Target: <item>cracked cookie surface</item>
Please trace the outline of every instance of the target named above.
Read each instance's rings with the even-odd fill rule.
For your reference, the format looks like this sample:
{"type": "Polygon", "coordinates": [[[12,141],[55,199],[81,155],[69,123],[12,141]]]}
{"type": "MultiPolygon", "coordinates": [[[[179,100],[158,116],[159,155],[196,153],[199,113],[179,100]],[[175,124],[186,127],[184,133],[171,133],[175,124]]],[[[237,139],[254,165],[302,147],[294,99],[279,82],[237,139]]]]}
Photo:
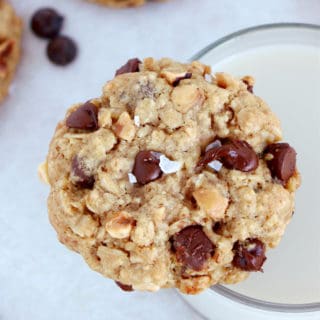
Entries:
{"type": "Polygon", "coordinates": [[[22,27],[22,23],[15,13],[13,9],[6,1],[0,0],[0,102],[5,98],[8,93],[9,88],[13,78],[20,56],[20,43],[21,39],[22,27]]]}
{"type": "Polygon", "coordinates": [[[74,105],[68,111],[64,120],[59,123],[51,143],[46,163],[42,167],[42,174],[51,186],[48,204],[50,221],[56,230],[60,241],[73,250],[81,254],[92,269],[114,280],[126,289],[155,291],[161,288],[176,287],[184,293],[195,294],[217,283],[234,283],[244,280],[251,271],[261,271],[267,249],[277,246],[291,218],[294,207],[294,194],[300,182],[295,162],[295,150],[286,144],[280,142],[282,135],[279,121],[263,100],[251,93],[253,84],[252,78],[237,79],[229,75],[221,73],[211,76],[209,67],[197,62],[183,64],[167,59],[156,60],[148,58],[141,62],[134,58],[117,71],[117,75],[104,86],[102,97],[74,105]]]}

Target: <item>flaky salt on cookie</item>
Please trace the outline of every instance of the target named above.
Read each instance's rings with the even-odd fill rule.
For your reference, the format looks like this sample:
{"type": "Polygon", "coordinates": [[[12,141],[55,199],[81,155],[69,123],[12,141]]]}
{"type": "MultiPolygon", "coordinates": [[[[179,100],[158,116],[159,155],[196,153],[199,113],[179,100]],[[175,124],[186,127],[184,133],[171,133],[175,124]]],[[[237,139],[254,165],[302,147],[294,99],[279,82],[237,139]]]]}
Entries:
{"type": "Polygon", "coordinates": [[[222,73],[210,77],[210,68],[198,62],[183,64],[167,59],[156,60],[148,58],[142,62],[138,59],[132,59],[116,71],[116,76],[105,85],[101,97],[71,107],[67,112],[65,119],[59,123],[50,145],[47,161],[42,167],[42,175],[51,187],[48,203],[50,221],[56,230],[60,241],[72,250],[81,254],[92,269],[116,281],[125,291],[136,290],[156,291],[162,288],[175,287],[184,293],[195,294],[217,283],[235,283],[243,280],[252,272],[261,270],[266,258],[266,250],[277,246],[291,218],[294,207],[294,194],[300,182],[296,164],[296,152],[288,144],[280,142],[282,135],[279,121],[263,100],[253,94],[253,78],[238,79],[222,73]]]}
{"type": "Polygon", "coordinates": [[[5,98],[8,93],[9,88],[11,83],[18,63],[20,58],[21,43],[22,23],[15,13],[13,8],[6,2],[2,0],[0,0],[0,102],[5,98]]]}

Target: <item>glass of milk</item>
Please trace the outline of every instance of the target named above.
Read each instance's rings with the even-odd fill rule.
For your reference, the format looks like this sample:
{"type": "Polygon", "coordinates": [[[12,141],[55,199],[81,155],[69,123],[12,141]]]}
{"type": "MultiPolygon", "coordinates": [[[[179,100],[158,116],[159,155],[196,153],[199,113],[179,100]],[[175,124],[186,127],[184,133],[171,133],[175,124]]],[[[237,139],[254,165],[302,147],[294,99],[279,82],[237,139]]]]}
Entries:
{"type": "Polygon", "coordinates": [[[237,32],[210,45],[191,59],[199,60],[211,66],[213,73],[223,71],[238,76],[252,75],[256,80],[253,92],[264,99],[281,120],[283,130],[284,140],[293,145],[298,154],[298,166],[302,176],[302,185],[297,193],[295,213],[279,246],[267,252],[268,260],[264,267],[264,273],[252,273],[248,280],[236,285],[223,286],[219,285],[195,297],[184,297],[192,306],[209,319],[223,320],[298,319],[320,319],[320,169],[320,26],[300,24],[274,24],[251,28],[237,32]]]}

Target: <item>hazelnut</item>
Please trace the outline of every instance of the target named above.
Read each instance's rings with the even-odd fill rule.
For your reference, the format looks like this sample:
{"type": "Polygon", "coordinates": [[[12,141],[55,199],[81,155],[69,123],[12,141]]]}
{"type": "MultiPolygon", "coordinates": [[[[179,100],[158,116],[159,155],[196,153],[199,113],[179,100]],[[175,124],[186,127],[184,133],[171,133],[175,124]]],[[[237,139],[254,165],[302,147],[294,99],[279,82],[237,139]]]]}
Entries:
{"type": "Polygon", "coordinates": [[[128,141],[132,141],[135,135],[136,129],[133,121],[130,116],[127,112],[123,112],[118,119],[118,120],[115,124],[114,129],[116,136],[120,138],[128,141]]]}
{"type": "Polygon", "coordinates": [[[133,219],[128,213],[121,211],[122,212],[117,212],[108,216],[107,221],[105,227],[110,236],[117,239],[123,239],[129,237],[133,224],[133,219]]]}
{"type": "Polygon", "coordinates": [[[177,111],[181,112],[182,113],[187,113],[189,109],[193,108],[197,106],[201,106],[204,102],[205,99],[203,91],[199,88],[193,84],[188,84],[190,85],[179,86],[174,89],[172,93],[171,98],[173,102],[176,106],[177,111]]]}
{"type": "Polygon", "coordinates": [[[185,79],[189,79],[192,77],[192,73],[188,72],[178,72],[164,71],[160,74],[165,77],[168,82],[174,86],[177,86],[180,82],[181,80],[185,79]]]}
{"type": "Polygon", "coordinates": [[[193,192],[193,196],[195,199],[200,208],[203,210],[214,219],[217,220],[222,219],[228,206],[228,199],[221,195],[221,193],[215,188],[209,188],[211,189],[203,188],[199,188],[193,192]]]}

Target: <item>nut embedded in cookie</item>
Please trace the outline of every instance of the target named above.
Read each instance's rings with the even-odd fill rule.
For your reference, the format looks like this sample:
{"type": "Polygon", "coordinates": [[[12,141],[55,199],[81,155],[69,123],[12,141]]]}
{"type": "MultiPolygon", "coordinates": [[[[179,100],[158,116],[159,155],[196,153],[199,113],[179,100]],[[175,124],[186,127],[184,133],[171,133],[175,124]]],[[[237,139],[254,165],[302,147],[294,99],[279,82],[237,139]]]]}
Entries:
{"type": "Polygon", "coordinates": [[[221,195],[221,194],[216,188],[212,186],[211,188],[199,188],[193,192],[193,196],[200,208],[204,210],[212,219],[216,220],[223,219],[224,215],[229,203],[228,199],[221,195]]]}
{"type": "Polygon", "coordinates": [[[131,231],[133,226],[134,222],[133,218],[127,213],[123,211],[122,212],[110,213],[107,215],[106,229],[110,236],[117,239],[121,239],[129,237],[131,231]]]}

